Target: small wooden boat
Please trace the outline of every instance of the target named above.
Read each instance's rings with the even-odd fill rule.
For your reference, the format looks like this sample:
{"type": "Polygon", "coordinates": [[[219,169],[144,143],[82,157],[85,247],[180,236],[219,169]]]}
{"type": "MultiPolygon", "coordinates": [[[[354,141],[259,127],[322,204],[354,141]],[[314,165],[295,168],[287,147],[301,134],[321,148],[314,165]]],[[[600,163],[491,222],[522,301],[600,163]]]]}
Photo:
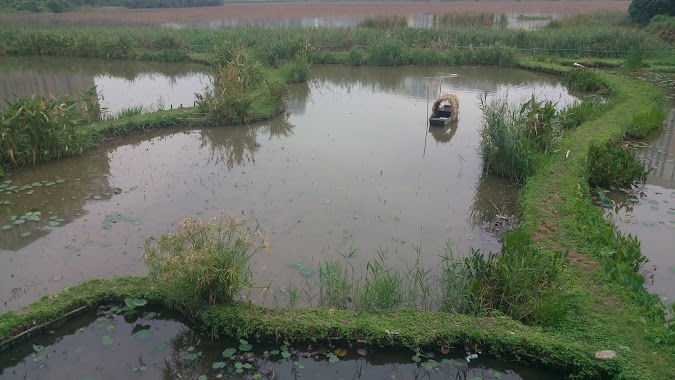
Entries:
{"type": "Polygon", "coordinates": [[[453,94],[442,94],[435,102],[432,108],[432,114],[429,120],[430,126],[444,126],[458,119],[458,113],[459,109],[458,98],[453,94]]]}

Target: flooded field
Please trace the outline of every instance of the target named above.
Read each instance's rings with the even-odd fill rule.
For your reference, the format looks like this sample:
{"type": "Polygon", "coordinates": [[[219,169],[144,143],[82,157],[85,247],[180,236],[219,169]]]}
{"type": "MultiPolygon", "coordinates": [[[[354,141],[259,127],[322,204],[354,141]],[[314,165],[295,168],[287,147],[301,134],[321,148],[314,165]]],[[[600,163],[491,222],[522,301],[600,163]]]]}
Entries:
{"type": "Polygon", "coordinates": [[[267,122],[233,127],[156,131],[114,141],[79,156],[15,170],[0,186],[0,309],[4,311],[25,305],[45,295],[92,278],[144,274],[146,270],[139,258],[145,238],[173,230],[184,217],[213,217],[220,209],[264,227],[272,245],[272,255],[254,257],[255,282],[262,287],[271,284],[274,289],[305,281],[301,266],[316,269],[325,259],[354,252],[349,260],[357,264],[385,249],[390,265],[402,268],[415,259],[415,247],[421,246],[421,258],[425,264],[436,264],[447,241],[457,254],[467,254],[471,249],[500,250],[499,235],[518,218],[518,189],[502,178],[483,174],[477,151],[481,115],[477,95],[487,93],[489,98],[508,93],[512,102],[526,100],[533,94],[565,105],[574,100],[557,78],[518,70],[487,67],[419,68],[384,68],[313,66],[310,81],[291,87],[287,114],[267,122]],[[431,103],[441,89],[459,95],[460,120],[445,127],[426,129],[431,103]]]}
{"type": "Polygon", "coordinates": [[[307,346],[292,346],[223,339],[214,341],[194,330],[181,319],[158,310],[139,310],[136,317],[126,317],[111,311],[113,306],[107,306],[95,313],[91,312],[75,319],[47,334],[31,339],[3,352],[0,362],[0,379],[125,379],[129,378],[198,380],[222,378],[229,379],[357,379],[408,379],[412,378],[443,379],[501,379],[505,380],[530,379],[556,380],[564,377],[550,371],[502,361],[483,355],[467,360],[466,353],[454,351],[443,354],[440,348],[426,348],[419,357],[414,351],[379,347],[353,346],[320,342],[307,346]]]}
{"type": "Polygon", "coordinates": [[[519,15],[560,17],[580,13],[599,11],[626,10],[631,1],[604,1],[535,1],[519,2],[515,1],[473,2],[391,2],[387,3],[369,2],[351,2],[347,4],[338,2],[252,3],[232,3],[217,7],[186,8],[176,9],[108,9],[89,12],[29,15],[0,15],[0,24],[7,25],[55,26],[74,25],[113,26],[146,25],[164,25],[176,27],[195,26],[215,28],[242,25],[261,25],[273,27],[316,27],[320,26],[341,27],[353,27],[361,20],[367,17],[387,14],[400,14],[408,17],[410,27],[430,27],[431,14],[443,12],[491,12],[508,15],[511,27],[524,28],[536,28],[546,23],[536,20],[518,20],[519,15]]]}

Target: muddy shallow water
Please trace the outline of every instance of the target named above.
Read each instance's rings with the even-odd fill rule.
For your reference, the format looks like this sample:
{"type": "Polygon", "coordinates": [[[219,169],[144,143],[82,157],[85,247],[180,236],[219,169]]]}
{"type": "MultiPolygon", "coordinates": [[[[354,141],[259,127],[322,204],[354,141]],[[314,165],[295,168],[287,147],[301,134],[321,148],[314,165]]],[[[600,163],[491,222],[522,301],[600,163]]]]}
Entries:
{"type": "Polygon", "coordinates": [[[562,379],[561,375],[548,370],[506,362],[482,355],[467,363],[466,353],[456,351],[442,354],[439,348],[426,348],[418,365],[413,360],[414,351],[380,347],[355,347],[339,343],[332,345],[320,342],[307,346],[288,346],[246,341],[246,347],[239,340],[225,339],[214,340],[194,330],[177,316],[165,313],[160,310],[149,311],[140,310],[138,317],[129,318],[115,313],[106,313],[109,307],[96,313],[91,312],[75,319],[49,333],[28,340],[3,352],[0,361],[0,379],[126,379],[131,378],[154,379],[183,379],[196,380],[221,378],[230,379],[399,379],[423,378],[430,379],[493,379],[515,380],[520,379],[562,379]]]}
{"type": "Polygon", "coordinates": [[[672,108],[661,131],[642,142],[629,142],[628,149],[634,150],[640,159],[652,169],[647,178],[646,184],[635,189],[629,195],[618,192],[612,194],[612,207],[606,208],[606,214],[617,223],[622,232],[632,234],[640,240],[642,253],[649,259],[642,271],[647,280],[647,288],[661,297],[663,302],[675,302],[675,254],[673,248],[675,244],[675,108],[672,108]]]}
{"type": "Polygon", "coordinates": [[[388,264],[401,268],[414,259],[415,246],[421,246],[423,263],[436,264],[447,241],[457,254],[467,254],[471,249],[500,250],[499,233],[505,226],[502,216],[513,222],[517,217],[518,191],[507,180],[482,173],[478,152],[480,113],[477,96],[485,92],[490,97],[507,93],[512,101],[524,100],[534,94],[556,100],[561,107],[574,99],[556,78],[524,71],[486,67],[417,68],[362,68],[315,66],[309,81],[291,87],[287,114],[266,122],[234,127],[157,131],[124,138],[89,151],[85,155],[15,170],[0,195],[0,225],[9,227],[0,231],[0,311],[15,308],[37,300],[40,296],[92,278],[144,274],[146,270],[139,257],[145,238],[172,230],[185,216],[210,217],[222,210],[263,226],[272,244],[272,255],[254,258],[255,283],[275,288],[303,280],[295,262],[314,269],[326,259],[355,250],[354,264],[376,255],[379,248],[388,251],[388,264]],[[426,131],[430,103],[440,89],[458,94],[461,112],[458,123],[426,131]]]}

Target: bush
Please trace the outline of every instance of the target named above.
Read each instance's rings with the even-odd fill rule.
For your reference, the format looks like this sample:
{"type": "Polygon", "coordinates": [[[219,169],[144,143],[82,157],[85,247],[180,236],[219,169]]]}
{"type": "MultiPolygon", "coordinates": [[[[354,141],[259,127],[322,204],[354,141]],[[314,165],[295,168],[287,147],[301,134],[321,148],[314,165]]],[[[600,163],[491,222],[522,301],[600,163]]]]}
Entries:
{"type": "Polygon", "coordinates": [[[659,15],[675,16],[675,5],[673,4],[673,0],[633,0],[628,9],[629,16],[632,22],[640,24],[647,24],[654,16],[659,15]]]}
{"type": "Polygon", "coordinates": [[[16,5],[16,9],[20,11],[24,11],[36,13],[41,11],[40,6],[36,0],[26,0],[20,2],[16,5]]]}
{"type": "Polygon", "coordinates": [[[613,186],[622,187],[631,185],[635,181],[644,181],[647,175],[647,171],[644,165],[638,161],[634,154],[610,142],[602,144],[591,143],[588,151],[586,171],[586,176],[589,184],[593,187],[609,188],[613,186]]]}
{"type": "Polygon", "coordinates": [[[258,227],[250,228],[243,222],[235,220],[227,215],[211,222],[205,222],[189,218],[183,221],[177,232],[163,235],[157,239],[148,239],[145,244],[143,257],[149,268],[149,277],[166,289],[166,300],[169,305],[188,312],[204,303],[212,304],[230,302],[242,290],[250,286],[252,274],[250,259],[253,255],[269,248],[265,235],[258,227]]]}

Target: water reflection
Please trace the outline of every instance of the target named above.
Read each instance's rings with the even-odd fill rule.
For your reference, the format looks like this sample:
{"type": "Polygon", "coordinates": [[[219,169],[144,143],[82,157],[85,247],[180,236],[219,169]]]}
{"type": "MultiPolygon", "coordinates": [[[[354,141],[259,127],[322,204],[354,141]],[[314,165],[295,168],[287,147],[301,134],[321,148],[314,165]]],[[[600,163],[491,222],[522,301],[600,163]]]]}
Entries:
{"type": "Polygon", "coordinates": [[[423,243],[422,258],[425,265],[437,264],[439,251],[449,239],[455,252],[462,254],[474,249],[500,250],[499,238],[491,224],[497,216],[517,213],[507,206],[517,203],[517,193],[504,182],[482,173],[478,151],[480,117],[477,96],[490,88],[489,98],[508,91],[513,99],[528,98],[534,92],[548,93],[561,99],[560,107],[573,100],[557,78],[515,70],[491,68],[361,68],[314,66],[309,83],[291,86],[287,113],[271,120],[248,125],[184,130],[172,129],[128,136],[94,149],[82,156],[19,169],[11,177],[18,185],[60,177],[65,181],[11,201],[16,203],[0,208],[3,220],[36,209],[47,215],[50,210],[64,221],[57,227],[44,228],[27,237],[0,230],[3,244],[0,254],[0,309],[17,308],[44,295],[91,278],[145,274],[146,268],[137,260],[146,237],[171,231],[185,216],[208,217],[223,209],[264,226],[275,254],[254,258],[255,282],[286,285],[299,269],[288,264],[291,259],[314,269],[326,259],[355,248],[358,252],[353,265],[361,265],[381,247],[390,247],[390,265],[404,268],[415,246],[423,243]],[[458,124],[431,130],[427,127],[430,105],[425,94],[427,85],[457,94],[462,112],[458,124]],[[116,223],[105,222],[112,215],[116,223]]]}
{"type": "Polygon", "coordinates": [[[174,64],[154,62],[128,61],[123,62],[103,60],[60,57],[50,57],[46,59],[31,57],[0,57],[0,99],[10,99],[16,96],[30,96],[34,94],[45,96],[64,93],[77,97],[77,90],[86,90],[96,85],[102,98],[102,105],[112,115],[125,107],[136,106],[143,106],[147,108],[191,106],[195,100],[194,93],[201,93],[208,81],[207,70],[204,66],[192,64],[174,64]]]}
{"type": "Polygon", "coordinates": [[[500,378],[505,380],[536,379],[556,380],[562,378],[552,371],[497,360],[487,355],[467,364],[460,353],[443,354],[435,350],[425,353],[421,364],[412,361],[413,352],[404,349],[360,346],[353,347],[333,342],[317,342],[303,346],[272,345],[251,341],[251,348],[246,351],[239,350],[240,341],[230,339],[215,339],[195,331],[180,317],[164,310],[146,311],[140,310],[140,318],[127,318],[106,311],[107,307],[95,313],[89,313],[70,321],[47,334],[31,338],[5,351],[0,358],[0,379],[33,378],[69,379],[99,378],[117,379],[134,377],[195,380],[203,378],[236,379],[275,379],[279,380],[305,378],[312,379],[401,379],[405,378],[438,380],[444,379],[500,378]],[[344,349],[346,355],[329,361],[327,355],[338,349],[344,349]],[[366,356],[357,355],[357,348],[361,350],[366,356]]]}

